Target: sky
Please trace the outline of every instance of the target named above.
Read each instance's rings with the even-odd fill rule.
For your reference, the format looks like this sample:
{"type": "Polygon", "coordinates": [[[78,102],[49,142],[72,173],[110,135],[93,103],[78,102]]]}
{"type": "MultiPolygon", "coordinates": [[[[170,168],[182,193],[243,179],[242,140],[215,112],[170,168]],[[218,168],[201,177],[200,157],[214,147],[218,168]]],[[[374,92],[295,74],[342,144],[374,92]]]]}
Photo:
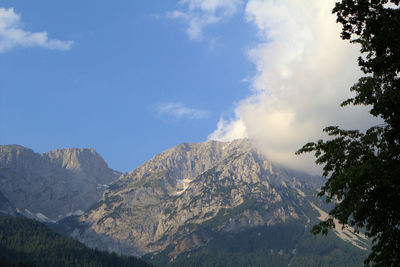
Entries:
{"type": "Polygon", "coordinates": [[[0,0],[0,144],[20,144],[40,153],[59,148],[76,147],[94,147],[112,168],[122,171],[129,171],[166,149],[184,142],[203,142],[209,140],[229,141],[238,138],[248,138],[272,160],[294,168],[311,172],[318,172],[311,156],[295,156],[294,152],[307,142],[324,137],[320,129],[329,125],[363,129],[378,122],[368,115],[368,108],[340,108],[340,103],[351,95],[349,89],[361,74],[357,66],[358,48],[340,39],[340,27],[331,13],[335,0],[206,0],[127,1],[52,1],[48,0],[24,1],[0,0]]]}

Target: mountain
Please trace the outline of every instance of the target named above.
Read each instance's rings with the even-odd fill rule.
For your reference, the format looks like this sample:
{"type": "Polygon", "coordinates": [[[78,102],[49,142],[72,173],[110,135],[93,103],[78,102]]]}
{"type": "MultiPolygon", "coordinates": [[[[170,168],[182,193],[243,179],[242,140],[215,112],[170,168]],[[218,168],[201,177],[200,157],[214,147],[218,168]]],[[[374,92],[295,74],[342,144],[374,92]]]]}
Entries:
{"type": "Polygon", "coordinates": [[[114,181],[122,174],[109,168],[107,164],[95,150],[74,148],[54,150],[43,154],[35,153],[32,149],[17,145],[2,145],[0,149],[0,208],[6,204],[9,215],[16,211],[25,216],[43,221],[55,221],[73,214],[81,214],[91,205],[100,199],[104,190],[110,182],[114,181]]]}
{"type": "Polygon", "coordinates": [[[63,237],[37,221],[19,217],[0,216],[0,266],[97,266],[136,266],[145,267],[150,265],[143,261],[134,257],[119,256],[105,252],[101,252],[90,249],[77,241],[70,238],[63,237]]]}
{"type": "Polygon", "coordinates": [[[364,236],[354,234],[351,228],[337,227],[334,233],[326,239],[315,239],[309,232],[311,226],[326,215],[327,205],[316,196],[318,188],[324,183],[322,178],[290,170],[271,162],[245,139],[226,143],[212,141],[195,144],[184,143],[163,152],[132,171],[122,175],[106,189],[100,201],[87,210],[75,223],[67,222],[69,234],[91,247],[132,255],[143,255],[154,262],[163,265],[188,266],[202,262],[201,266],[215,266],[221,261],[226,263],[220,266],[268,266],[266,262],[276,262],[275,266],[298,266],[302,262],[315,262],[315,266],[359,266],[369,247],[369,242],[364,236]],[[253,258],[261,259],[257,262],[250,262],[253,258]],[[228,265],[227,258],[234,264],[228,265]],[[243,265],[237,264],[243,260],[243,265]]]}
{"type": "Polygon", "coordinates": [[[5,214],[13,216],[16,216],[17,214],[17,210],[4,195],[0,192],[0,214],[5,214]]]}

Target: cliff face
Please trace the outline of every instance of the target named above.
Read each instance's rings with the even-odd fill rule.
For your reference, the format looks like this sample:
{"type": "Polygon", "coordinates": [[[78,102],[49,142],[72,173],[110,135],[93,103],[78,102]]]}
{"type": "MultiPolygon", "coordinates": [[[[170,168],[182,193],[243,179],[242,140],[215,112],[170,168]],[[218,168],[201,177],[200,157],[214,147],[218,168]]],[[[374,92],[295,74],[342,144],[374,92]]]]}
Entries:
{"type": "Polygon", "coordinates": [[[66,149],[59,149],[42,154],[36,153],[32,150],[18,145],[8,145],[4,146],[0,146],[0,191],[9,202],[22,214],[26,216],[36,218],[45,221],[53,221],[74,213],[80,214],[99,199],[107,185],[118,177],[120,173],[110,169],[102,158],[92,149],[78,149],[74,148],[66,149]]]}
{"type": "Polygon", "coordinates": [[[2,214],[14,216],[17,214],[16,208],[12,205],[6,197],[0,192],[0,215],[2,214]]]}
{"type": "Polygon", "coordinates": [[[123,175],[106,189],[101,200],[83,215],[79,220],[88,228],[84,231],[74,231],[72,235],[90,246],[130,254],[157,253],[168,250],[168,256],[172,259],[185,252],[207,245],[219,233],[236,233],[251,228],[272,226],[289,222],[297,222],[305,227],[319,216],[317,205],[321,204],[315,197],[318,187],[322,185],[322,178],[314,177],[282,168],[271,163],[246,140],[238,140],[228,143],[216,142],[212,141],[198,144],[183,144],[161,153],[131,172],[123,175]]]}

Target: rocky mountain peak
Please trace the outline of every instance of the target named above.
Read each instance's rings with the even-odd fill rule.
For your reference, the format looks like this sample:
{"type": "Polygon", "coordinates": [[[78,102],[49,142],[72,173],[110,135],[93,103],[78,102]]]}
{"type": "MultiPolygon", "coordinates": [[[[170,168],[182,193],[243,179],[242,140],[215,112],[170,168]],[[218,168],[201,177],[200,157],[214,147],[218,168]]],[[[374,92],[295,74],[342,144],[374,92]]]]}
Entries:
{"type": "Polygon", "coordinates": [[[18,145],[6,145],[0,147],[0,191],[9,202],[24,214],[30,217],[34,217],[44,220],[57,220],[69,214],[77,213],[81,213],[100,198],[106,186],[120,176],[120,173],[109,168],[104,160],[94,149],[73,148],[67,149],[58,149],[42,154],[36,153],[32,150],[18,145]]]}
{"type": "MultiPolygon", "coordinates": [[[[210,141],[202,143],[184,143],[164,151],[130,172],[117,177],[119,173],[110,169],[94,149],[71,148],[54,150],[41,155],[18,145],[0,146],[0,212],[14,214],[17,209],[26,216],[47,220],[57,220],[71,236],[78,239],[91,247],[132,255],[145,255],[159,260],[160,267],[176,262],[176,266],[182,266],[182,260],[187,261],[191,255],[202,255],[200,251],[227,249],[227,243],[244,245],[247,249],[259,246],[259,251],[267,260],[274,258],[286,259],[284,266],[297,261],[296,253],[304,253],[304,248],[315,242],[309,236],[310,226],[327,216],[325,203],[314,196],[323,182],[322,178],[294,171],[271,162],[246,139],[229,142],[210,141]],[[73,214],[82,216],[76,217],[61,218],[73,214]]],[[[354,234],[350,226],[343,230],[335,220],[337,227],[334,232],[341,241],[361,251],[368,249],[368,241],[365,236],[354,234]]],[[[329,253],[346,253],[349,247],[332,245],[329,253]]],[[[222,254],[224,260],[230,257],[222,254]]],[[[325,248],[321,253],[326,254],[325,248]]]]}
{"type": "Polygon", "coordinates": [[[6,145],[0,146],[0,161],[1,163],[0,168],[30,169],[33,164],[41,165],[44,164],[39,154],[35,153],[32,149],[27,148],[23,146],[12,144],[14,145],[6,145]]]}
{"type": "Polygon", "coordinates": [[[84,234],[74,236],[91,246],[111,249],[120,252],[137,254],[146,253],[158,253],[174,243],[177,250],[170,253],[171,257],[206,244],[219,232],[235,232],[262,225],[272,225],[290,220],[306,220],[312,207],[308,202],[305,192],[316,192],[316,185],[312,182],[317,180],[320,185],[323,179],[286,169],[274,164],[252,146],[248,139],[229,142],[210,141],[202,143],[184,143],[160,153],[134,170],[123,175],[106,190],[101,200],[83,215],[80,220],[90,227],[84,234]],[[94,232],[96,236],[107,236],[107,245],[92,236],[94,232]],[[109,244],[125,244],[124,250],[119,246],[115,247],[109,244]]]}
{"type": "Polygon", "coordinates": [[[30,152],[34,153],[33,150],[23,146],[15,144],[12,144],[8,145],[4,145],[0,146],[0,150],[2,153],[7,151],[10,154],[18,154],[22,152],[20,151],[32,151],[30,152]]]}
{"type": "Polygon", "coordinates": [[[154,156],[154,157],[137,168],[124,176],[126,178],[137,178],[141,177],[148,172],[168,172],[169,176],[178,179],[192,179],[211,167],[225,157],[237,151],[252,151],[251,143],[246,139],[239,139],[232,142],[226,142],[210,141],[202,143],[183,143],[154,156]]]}
{"type": "Polygon", "coordinates": [[[101,156],[92,148],[68,148],[66,149],[58,149],[47,152],[43,154],[43,157],[54,165],[64,169],[66,169],[78,174],[84,174],[87,176],[92,176],[95,178],[95,182],[99,184],[107,184],[115,180],[115,175],[103,175],[109,172],[109,169],[107,164],[101,156]]]}

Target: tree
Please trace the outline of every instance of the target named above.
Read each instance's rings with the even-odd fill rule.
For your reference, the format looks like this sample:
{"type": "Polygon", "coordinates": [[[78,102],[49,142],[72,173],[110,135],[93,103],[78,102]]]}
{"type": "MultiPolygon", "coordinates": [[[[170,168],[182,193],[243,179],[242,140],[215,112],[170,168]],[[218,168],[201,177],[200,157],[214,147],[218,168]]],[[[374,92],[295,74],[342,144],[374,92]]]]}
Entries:
{"type": "Polygon", "coordinates": [[[319,196],[326,197],[327,201],[337,200],[327,219],[313,227],[312,233],[316,234],[320,233],[325,234],[334,227],[333,218],[338,219],[340,223],[352,225],[356,230],[365,229],[366,235],[372,238],[373,246],[369,255],[365,261],[365,265],[388,266],[400,266],[400,15],[399,0],[342,0],[337,2],[333,10],[337,17],[337,22],[342,24],[341,38],[361,45],[361,55],[358,60],[359,66],[364,74],[350,90],[355,92],[355,96],[343,102],[341,106],[350,105],[365,105],[371,107],[370,113],[374,116],[381,118],[383,123],[370,128],[364,132],[357,130],[343,130],[336,126],[331,126],[323,129],[332,139],[325,141],[321,140],[304,145],[296,154],[314,151],[317,164],[323,165],[323,176],[327,178],[327,182],[321,189],[319,196]]]}

